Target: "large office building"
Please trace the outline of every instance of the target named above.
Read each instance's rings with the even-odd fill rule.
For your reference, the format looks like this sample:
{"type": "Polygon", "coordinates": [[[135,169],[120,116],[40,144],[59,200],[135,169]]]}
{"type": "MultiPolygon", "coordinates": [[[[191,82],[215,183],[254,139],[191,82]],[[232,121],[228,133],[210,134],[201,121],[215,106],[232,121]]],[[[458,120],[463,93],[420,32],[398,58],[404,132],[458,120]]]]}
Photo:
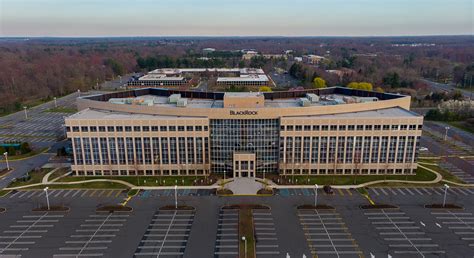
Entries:
{"type": "Polygon", "coordinates": [[[154,70],[143,76],[133,79],[128,82],[128,86],[135,87],[156,87],[171,86],[169,87],[186,85],[190,83],[193,77],[200,77],[204,76],[209,77],[216,77],[216,81],[217,85],[255,86],[267,86],[272,83],[262,69],[250,68],[184,68],[180,69],[176,68],[164,68],[154,70]]]}
{"type": "Polygon", "coordinates": [[[164,175],[203,175],[213,173],[225,173],[229,176],[240,177],[253,177],[262,172],[285,175],[380,174],[411,174],[415,172],[417,155],[423,120],[422,116],[409,111],[410,96],[356,90],[340,87],[284,92],[252,93],[197,92],[150,88],[82,97],[78,99],[79,112],[66,118],[65,123],[68,137],[72,142],[74,153],[73,173],[77,175],[97,176],[110,175],[134,176],[139,175],[159,176],[164,175]]]}

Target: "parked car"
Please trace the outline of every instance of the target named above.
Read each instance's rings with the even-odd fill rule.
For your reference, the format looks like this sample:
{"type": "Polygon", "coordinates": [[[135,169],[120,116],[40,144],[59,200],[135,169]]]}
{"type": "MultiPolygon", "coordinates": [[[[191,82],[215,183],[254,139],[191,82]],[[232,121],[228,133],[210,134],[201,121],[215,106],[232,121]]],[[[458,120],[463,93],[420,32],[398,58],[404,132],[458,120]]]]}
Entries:
{"type": "Polygon", "coordinates": [[[324,192],[327,194],[333,194],[334,192],[331,186],[327,185],[326,184],[323,188],[324,192]]]}

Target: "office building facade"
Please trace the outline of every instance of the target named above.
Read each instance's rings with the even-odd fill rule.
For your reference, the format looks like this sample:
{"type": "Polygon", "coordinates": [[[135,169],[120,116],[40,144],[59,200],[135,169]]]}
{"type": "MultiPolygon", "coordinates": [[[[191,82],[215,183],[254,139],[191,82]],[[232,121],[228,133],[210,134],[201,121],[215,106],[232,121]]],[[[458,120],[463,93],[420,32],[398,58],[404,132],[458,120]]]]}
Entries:
{"type": "Polygon", "coordinates": [[[288,92],[254,93],[193,92],[151,88],[83,97],[78,99],[79,112],[66,118],[65,122],[68,137],[72,141],[74,153],[73,173],[77,175],[96,176],[120,175],[125,176],[147,175],[152,176],[185,175],[193,176],[221,173],[236,177],[253,177],[262,172],[285,175],[412,174],[415,170],[423,117],[409,111],[410,97],[400,95],[353,90],[339,87],[323,89],[288,92]],[[117,102],[118,98],[132,101],[117,102]]]}

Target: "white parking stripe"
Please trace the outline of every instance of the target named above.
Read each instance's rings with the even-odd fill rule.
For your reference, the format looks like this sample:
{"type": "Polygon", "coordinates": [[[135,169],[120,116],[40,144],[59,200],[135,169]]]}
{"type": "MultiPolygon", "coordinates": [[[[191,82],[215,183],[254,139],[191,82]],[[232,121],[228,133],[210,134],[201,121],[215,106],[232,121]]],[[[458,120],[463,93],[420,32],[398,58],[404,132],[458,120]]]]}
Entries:
{"type": "Polygon", "coordinates": [[[399,188],[397,188],[398,192],[399,192],[403,195],[407,195],[399,188]]]}
{"type": "Polygon", "coordinates": [[[18,197],[21,198],[30,192],[28,191],[23,191],[21,195],[18,197]]]}
{"type": "Polygon", "coordinates": [[[404,188],[404,190],[406,190],[409,194],[414,195],[414,193],[408,188],[404,188]]]}
{"type": "Polygon", "coordinates": [[[54,196],[55,198],[59,196],[63,191],[64,193],[64,190],[61,190],[57,192],[54,196]]]}
{"type": "Polygon", "coordinates": [[[378,197],[379,193],[375,190],[377,189],[371,188],[371,189],[378,197]]]}
{"type": "Polygon", "coordinates": [[[418,194],[423,195],[423,193],[417,188],[412,188],[412,190],[416,191],[418,194]]]}
{"type": "Polygon", "coordinates": [[[76,192],[70,197],[75,197],[77,194],[81,192],[81,190],[76,190],[76,192]]]}

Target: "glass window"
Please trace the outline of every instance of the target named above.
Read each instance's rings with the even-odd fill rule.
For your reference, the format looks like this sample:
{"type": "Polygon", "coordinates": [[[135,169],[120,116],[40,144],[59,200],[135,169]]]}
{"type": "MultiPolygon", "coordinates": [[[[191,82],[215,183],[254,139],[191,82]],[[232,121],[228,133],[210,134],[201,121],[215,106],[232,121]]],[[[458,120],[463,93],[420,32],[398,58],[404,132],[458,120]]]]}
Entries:
{"type": "Polygon", "coordinates": [[[134,132],[140,132],[141,130],[140,126],[134,126],[133,128],[134,132]]]}
{"type": "Polygon", "coordinates": [[[117,132],[123,132],[123,126],[117,126],[116,129],[117,132]]]}
{"type": "Polygon", "coordinates": [[[88,127],[86,126],[82,126],[81,129],[82,132],[88,132],[88,127]]]}
{"type": "Polygon", "coordinates": [[[114,126],[108,126],[107,128],[108,132],[114,132],[115,131],[114,128],[115,130],[114,126]]]}

